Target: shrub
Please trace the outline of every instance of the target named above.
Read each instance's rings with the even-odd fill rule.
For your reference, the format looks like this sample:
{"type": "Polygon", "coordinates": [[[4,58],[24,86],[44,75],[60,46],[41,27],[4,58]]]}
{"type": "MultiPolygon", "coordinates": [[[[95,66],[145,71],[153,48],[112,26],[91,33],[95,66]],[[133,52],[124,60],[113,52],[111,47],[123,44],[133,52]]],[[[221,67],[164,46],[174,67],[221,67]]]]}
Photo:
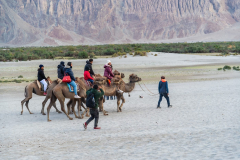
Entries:
{"type": "Polygon", "coordinates": [[[158,56],[156,53],[154,56],[158,56]]]}
{"type": "Polygon", "coordinates": [[[23,76],[21,75],[19,75],[18,78],[23,78],[23,76]]]}
{"type": "Polygon", "coordinates": [[[115,53],[111,56],[114,57],[118,57],[118,55],[119,54],[115,53]]]}
{"type": "Polygon", "coordinates": [[[64,55],[67,56],[72,57],[74,55],[73,51],[69,51],[64,55]]]}
{"type": "Polygon", "coordinates": [[[87,52],[83,51],[81,51],[80,53],[79,51],[78,57],[82,59],[87,58],[88,58],[88,56],[87,52]]]}
{"type": "Polygon", "coordinates": [[[125,55],[124,58],[127,58],[127,55],[125,55]]]}
{"type": "Polygon", "coordinates": [[[226,64],[223,68],[223,70],[231,70],[231,67],[227,65],[226,64]]]}
{"type": "Polygon", "coordinates": [[[218,70],[223,70],[223,68],[218,68],[218,70]]]}
{"type": "Polygon", "coordinates": [[[104,49],[103,54],[107,55],[111,55],[115,53],[115,50],[111,48],[112,49],[109,48],[105,50],[104,49]]]}
{"type": "Polygon", "coordinates": [[[89,54],[90,58],[94,58],[95,56],[95,54],[93,52],[89,54]]]}
{"type": "Polygon", "coordinates": [[[11,82],[21,83],[23,81],[15,79],[11,82]]]}
{"type": "Polygon", "coordinates": [[[240,71],[239,66],[235,67],[236,66],[233,66],[233,70],[240,71]]]}
{"type": "Polygon", "coordinates": [[[68,51],[74,51],[75,49],[75,47],[71,46],[69,46],[68,49],[68,51]]]}

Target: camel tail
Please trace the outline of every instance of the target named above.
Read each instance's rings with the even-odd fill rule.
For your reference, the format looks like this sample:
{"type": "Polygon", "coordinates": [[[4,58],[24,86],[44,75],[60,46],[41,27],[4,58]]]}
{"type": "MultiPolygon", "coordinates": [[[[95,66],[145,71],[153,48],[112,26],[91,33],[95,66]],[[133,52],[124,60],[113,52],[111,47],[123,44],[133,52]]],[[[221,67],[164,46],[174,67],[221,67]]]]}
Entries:
{"type": "Polygon", "coordinates": [[[25,88],[24,96],[27,97],[27,85],[25,88]]]}

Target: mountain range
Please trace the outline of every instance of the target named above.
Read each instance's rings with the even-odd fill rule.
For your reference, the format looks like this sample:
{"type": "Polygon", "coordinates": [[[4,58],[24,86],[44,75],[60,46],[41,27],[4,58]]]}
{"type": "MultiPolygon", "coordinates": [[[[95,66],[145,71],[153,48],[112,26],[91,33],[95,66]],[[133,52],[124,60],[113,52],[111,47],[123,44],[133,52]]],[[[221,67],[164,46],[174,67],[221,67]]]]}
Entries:
{"type": "Polygon", "coordinates": [[[0,46],[46,46],[69,45],[94,44],[119,43],[148,43],[193,41],[240,41],[240,0],[0,0],[0,46]]]}

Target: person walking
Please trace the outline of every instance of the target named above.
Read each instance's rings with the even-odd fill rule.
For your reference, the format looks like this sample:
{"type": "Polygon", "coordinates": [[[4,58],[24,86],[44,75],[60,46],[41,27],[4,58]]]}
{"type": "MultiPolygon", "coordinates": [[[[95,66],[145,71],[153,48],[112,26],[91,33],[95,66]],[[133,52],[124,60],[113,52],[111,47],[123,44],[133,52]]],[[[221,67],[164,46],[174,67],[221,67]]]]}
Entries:
{"type": "Polygon", "coordinates": [[[158,89],[160,96],[158,103],[157,108],[161,108],[160,106],[161,100],[162,102],[162,97],[166,97],[164,98],[168,101],[167,102],[169,108],[173,106],[171,104],[170,106],[169,91],[168,86],[168,82],[166,81],[165,76],[161,76],[161,81],[159,83],[158,89]]]}
{"type": "Polygon", "coordinates": [[[95,74],[92,68],[93,60],[94,59],[88,59],[90,60],[86,61],[86,64],[84,68],[84,72],[87,71],[91,70],[90,71],[90,73],[91,77],[95,76],[95,74]]]}
{"type": "Polygon", "coordinates": [[[68,62],[66,67],[64,69],[64,73],[69,75],[71,79],[71,82],[69,83],[68,84],[72,86],[74,90],[75,95],[74,98],[82,98],[78,96],[77,91],[77,86],[75,82],[76,80],[72,71],[72,62],[68,62]]]}
{"type": "Polygon", "coordinates": [[[57,68],[58,68],[57,73],[58,71],[58,78],[62,80],[64,76],[64,71],[65,63],[62,61],[61,61],[57,68]]]}
{"type": "Polygon", "coordinates": [[[87,129],[87,125],[94,119],[95,119],[94,128],[95,129],[100,129],[102,128],[98,127],[99,114],[98,107],[99,99],[104,95],[104,91],[103,90],[100,86],[96,85],[94,85],[93,88],[90,89],[86,92],[88,96],[91,93],[95,94],[94,95],[95,102],[95,106],[94,108],[90,108],[90,112],[91,116],[83,125],[83,126],[85,130],[87,129]],[[100,89],[100,93],[99,91],[100,89]]]}
{"type": "Polygon", "coordinates": [[[39,66],[38,73],[38,80],[42,85],[43,83],[44,89],[44,95],[47,95],[47,91],[46,93],[47,87],[47,81],[46,83],[47,78],[45,76],[44,71],[44,67],[41,63],[39,66]]]}

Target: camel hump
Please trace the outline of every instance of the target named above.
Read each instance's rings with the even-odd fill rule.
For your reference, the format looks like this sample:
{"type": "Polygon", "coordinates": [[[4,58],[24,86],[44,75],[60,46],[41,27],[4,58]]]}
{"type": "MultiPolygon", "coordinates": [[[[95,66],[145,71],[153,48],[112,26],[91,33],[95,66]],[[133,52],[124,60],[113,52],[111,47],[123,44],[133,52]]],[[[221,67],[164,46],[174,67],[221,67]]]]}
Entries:
{"type": "Polygon", "coordinates": [[[103,77],[99,74],[95,74],[95,77],[103,77]]]}
{"type": "Polygon", "coordinates": [[[120,72],[116,70],[112,73],[115,75],[120,75],[120,72]]]}

